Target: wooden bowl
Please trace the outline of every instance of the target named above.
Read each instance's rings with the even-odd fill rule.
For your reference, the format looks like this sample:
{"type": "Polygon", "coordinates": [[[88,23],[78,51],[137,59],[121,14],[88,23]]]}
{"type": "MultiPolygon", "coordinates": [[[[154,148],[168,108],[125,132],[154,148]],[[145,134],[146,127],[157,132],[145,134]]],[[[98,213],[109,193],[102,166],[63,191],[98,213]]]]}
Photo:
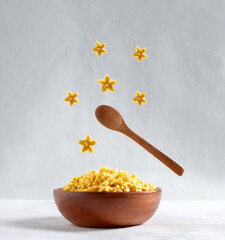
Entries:
{"type": "Polygon", "coordinates": [[[62,215],[70,222],[79,226],[90,227],[120,227],[138,225],[143,223],[152,217],[156,211],[160,202],[162,189],[158,188],[155,191],[118,193],[94,192],[76,192],[64,191],[60,188],[53,191],[54,199],[57,206],[62,215]]]}

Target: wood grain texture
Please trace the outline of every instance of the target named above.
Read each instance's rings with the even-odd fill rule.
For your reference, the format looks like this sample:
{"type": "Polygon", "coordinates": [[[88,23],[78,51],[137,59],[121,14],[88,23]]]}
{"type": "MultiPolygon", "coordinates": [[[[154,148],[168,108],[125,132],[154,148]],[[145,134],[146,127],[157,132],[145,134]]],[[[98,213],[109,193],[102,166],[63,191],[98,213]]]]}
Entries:
{"type": "Polygon", "coordinates": [[[158,188],[154,191],[142,192],[114,193],[98,192],[75,192],[63,191],[60,187],[59,189],[55,189],[53,193],[55,202],[59,210],[64,217],[70,222],[79,226],[90,227],[120,227],[138,225],[143,223],[152,217],[156,211],[160,202],[162,189],[158,188]]]}
{"type": "Polygon", "coordinates": [[[180,176],[183,174],[184,170],[183,168],[170,158],[153,146],[145,140],[132,131],[126,124],[124,120],[120,114],[117,110],[109,106],[105,105],[100,105],[100,106],[96,108],[95,113],[97,119],[101,124],[110,129],[113,130],[120,132],[126,135],[132,139],[145,149],[165,165],[169,168],[175,173],[180,176]]]}
{"type": "Polygon", "coordinates": [[[129,129],[125,123],[124,122],[123,128],[119,130],[118,131],[124,134],[129,137],[136,142],[150,153],[165,165],[169,168],[175,173],[180,176],[182,176],[184,171],[184,169],[174,161],[159,150],[153,146],[148,142],[139,136],[130,129],[129,129]]]}

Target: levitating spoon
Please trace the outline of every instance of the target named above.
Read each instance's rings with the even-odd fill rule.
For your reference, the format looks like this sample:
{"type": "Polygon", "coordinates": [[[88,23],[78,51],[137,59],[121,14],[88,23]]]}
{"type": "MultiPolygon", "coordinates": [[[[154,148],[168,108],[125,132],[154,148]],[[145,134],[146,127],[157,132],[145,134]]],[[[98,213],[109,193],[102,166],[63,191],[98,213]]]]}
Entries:
{"type": "Polygon", "coordinates": [[[132,139],[140,145],[164,164],[174,172],[178,175],[180,176],[184,173],[184,169],[174,161],[157,149],[149,143],[132,131],[126,124],[119,112],[113,108],[109,106],[105,105],[101,105],[95,110],[95,114],[98,121],[103,125],[108,128],[122,133],[126,135],[132,139]]]}

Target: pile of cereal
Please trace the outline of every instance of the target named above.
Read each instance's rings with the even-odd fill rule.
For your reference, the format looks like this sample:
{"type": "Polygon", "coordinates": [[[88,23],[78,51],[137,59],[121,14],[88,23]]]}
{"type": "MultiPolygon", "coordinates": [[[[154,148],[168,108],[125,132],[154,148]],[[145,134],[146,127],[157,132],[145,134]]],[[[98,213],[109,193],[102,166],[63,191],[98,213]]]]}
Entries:
{"type": "Polygon", "coordinates": [[[94,192],[128,192],[147,191],[151,191],[157,189],[154,185],[149,183],[145,183],[138,178],[135,174],[128,174],[128,171],[120,171],[117,169],[112,169],[104,165],[100,170],[93,170],[84,174],[80,178],[79,176],[74,178],[67,184],[63,188],[64,191],[71,191],[94,192]]]}

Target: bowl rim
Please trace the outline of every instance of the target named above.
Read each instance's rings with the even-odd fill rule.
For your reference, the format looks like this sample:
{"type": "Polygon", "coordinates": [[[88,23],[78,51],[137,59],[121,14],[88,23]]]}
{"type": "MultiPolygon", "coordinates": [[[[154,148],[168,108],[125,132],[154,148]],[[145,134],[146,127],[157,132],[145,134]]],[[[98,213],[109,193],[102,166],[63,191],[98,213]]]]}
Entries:
{"type": "Polygon", "coordinates": [[[162,189],[159,187],[158,186],[155,190],[149,191],[145,191],[129,192],[99,192],[83,191],[63,191],[63,189],[61,188],[57,188],[52,191],[55,192],[57,191],[64,192],[67,194],[108,194],[106,195],[111,194],[123,194],[121,195],[128,194],[152,194],[158,192],[162,192],[162,189]]]}

